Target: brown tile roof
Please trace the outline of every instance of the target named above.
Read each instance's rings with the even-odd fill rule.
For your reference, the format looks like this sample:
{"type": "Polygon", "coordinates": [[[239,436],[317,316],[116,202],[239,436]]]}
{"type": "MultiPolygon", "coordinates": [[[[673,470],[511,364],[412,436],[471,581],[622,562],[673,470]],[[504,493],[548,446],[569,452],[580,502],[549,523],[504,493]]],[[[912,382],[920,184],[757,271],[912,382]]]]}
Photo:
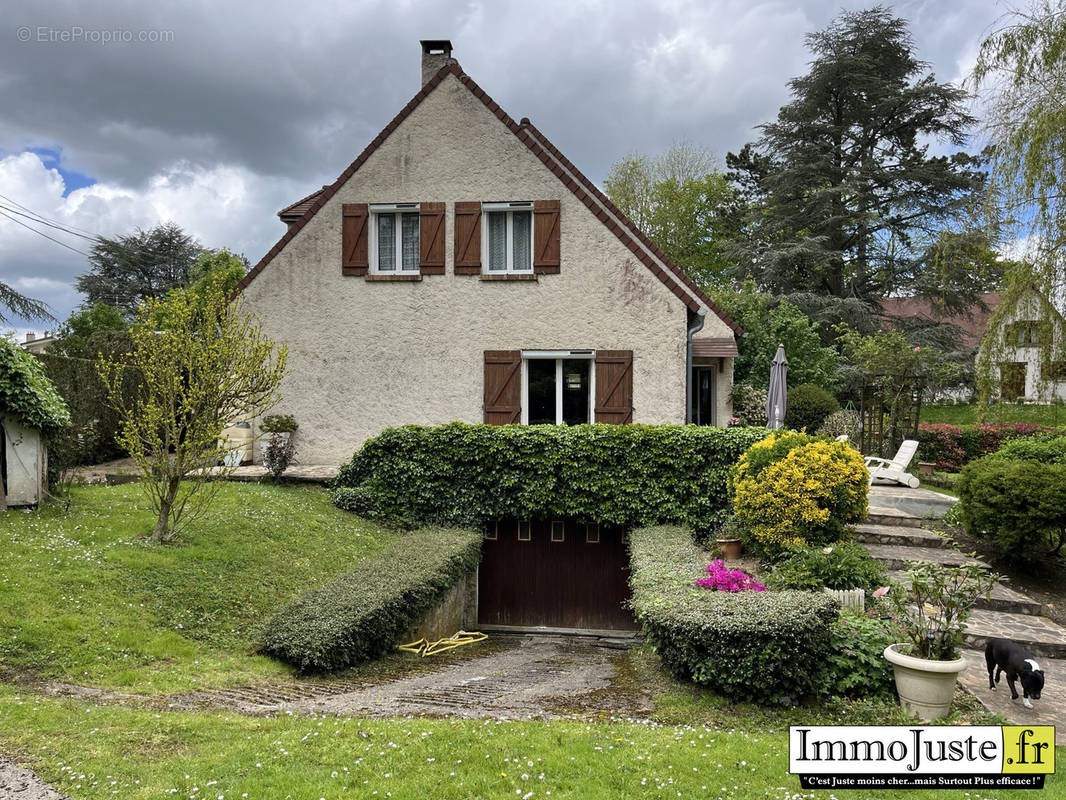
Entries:
{"type": "Polygon", "coordinates": [[[923,298],[907,297],[889,297],[880,299],[881,312],[879,316],[888,321],[904,319],[919,319],[931,322],[952,324],[960,328],[963,332],[961,339],[964,346],[972,346],[979,343],[984,334],[991,314],[1002,304],[1002,296],[998,293],[986,293],[979,296],[988,309],[983,309],[976,304],[963,312],[950,313],[923,298]]]}
{"type": "Polygon", "coordinates": [[[284,222],[294,222],[308,212],[315,201],[328,186],[325,185],[313,192],[279,211],[278,216],[284,222]]]}
{"type": "Polygon", "coordinates": [[[239,283],[236,292],[242,290],[258,275],[389,136],[440,83],[449,74],[453,75],[539,158],[580,201],[614,233],[616,237],[692,311],[699,311],[701,302],[717,315],[738,335],[744,333],[688,276],[659,250],[583,175],[526,119],[518,124],[468,76],[456,62],[444,67],[418,92],[332,184],[285,209],[289,209],[308,201],[310,205],[299,218],[291,222],[289,229],[239,283]]]}
{"type": "Polygon", "coordinates": [[[692,341],[692,356],[697,357],[735,357],[739,354],[735,337],[694,337],[692,341]]]}

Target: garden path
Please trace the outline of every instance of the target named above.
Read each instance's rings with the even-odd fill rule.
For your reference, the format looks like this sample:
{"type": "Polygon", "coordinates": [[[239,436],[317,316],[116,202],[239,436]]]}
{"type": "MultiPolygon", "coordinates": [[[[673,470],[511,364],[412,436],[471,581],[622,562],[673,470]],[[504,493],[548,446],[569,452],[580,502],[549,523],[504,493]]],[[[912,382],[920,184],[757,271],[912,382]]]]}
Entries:
{"type": "Polygon", "coordinates": [[[0,798],[7,800],[67,800],[66,796],[61,794],[42,781],[29,770],[18,766],[0,755],[0,798]]]}
{"type": "Polygon", "coordinates": [[[636,689],[611,686],[623,649],[635,640],[604,637],[564,635],[491,634],[491,649],[481,654],[475,644],[457,660],[447,659],[438,665],[420,663],[417,670],[380,680],[336,679],[301,679],[262,685],[156,697],[114,692],[69,684],[51,683],[38,687],[47,694],[103,703],[176,710],[226,708],[248,715],[269,715],[281,713],[328,713],[386,717],[408,715],[446,716],[499,719],[551,719],[588,711],[604,711],[618,717],[641,717],[652,709],[650,698],[636,689]]]}

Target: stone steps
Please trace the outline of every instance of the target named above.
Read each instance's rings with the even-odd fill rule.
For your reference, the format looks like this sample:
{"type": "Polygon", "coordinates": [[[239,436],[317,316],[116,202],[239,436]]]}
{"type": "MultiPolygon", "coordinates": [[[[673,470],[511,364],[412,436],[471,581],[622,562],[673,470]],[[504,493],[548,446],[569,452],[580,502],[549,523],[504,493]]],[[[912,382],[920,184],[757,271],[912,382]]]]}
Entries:
{"type": "MultiPolygon", "coordinates": [[[[1056,725],[1056,743],[1061,746],[1066,743],[1066,662],[1045,657],[1040,658],[1040,665],[1045,673],[1045,684],[1041,699],[1034,702],[1032,709],[1025,709],[1020,698],[1012,701],[1005,678],[1001,680],[996,691],[989,690],[987,669],[983,650],[966,650],[962,653],[967,662],[967,667],[959,676],[959,681],[965,689],[975,696],[989,711],[1000,714],[1015,725],[1056,725]]],[[[1021,686],[1016,684],[1020,695],[1021,686]]]]}
{"type": "Polygon", "coordinates": [[[858,542],[873,544],[897,545],[949,549],[953,546],[953,541],[950,537],[920,528],[910,526],[864,523],[855,526],[855,538],[858,542]]]}
{"type": "Polygon", "coordinates": [[[886,506],[877,506],[871,505],[868,509],[867,522],[871,524],[909,527],[918,529],[921,525],[921,518],[886,506]]]}
{"type": "Polygon", "coordinates": [[[863,544],[871,556],[885,565],[888,570],[905,570],[911,562],[929,562],[942,564],[946,566],[960,566],[968,564],[977,564],[987,569],[987,564],[977,559],[954,550],[941,547],[924,547],[888,544],[863,544]]]}
{"type": "Polygon", "coordinates": [[[1066,658],[1066,630],[1048,618],[1034,615],[976,609],[968,621],[963,635],[964,641],[968,646],[981,651],[990,638],[1006,638],[1019,644],[1035,657],[1066,658]]]}
{"type": "MultiPolygon", "coordinates": [[[[1002,584],[997,583],[989,598],[979,598],[975,607],[979,609],[1019,614],[1040,616],[1046,614],[1046,609],[1044,605],[1002,584]]],[[[894,583],[907,583],[907,577],[904,571],[889,571],[889,579],[894,583]]]]}

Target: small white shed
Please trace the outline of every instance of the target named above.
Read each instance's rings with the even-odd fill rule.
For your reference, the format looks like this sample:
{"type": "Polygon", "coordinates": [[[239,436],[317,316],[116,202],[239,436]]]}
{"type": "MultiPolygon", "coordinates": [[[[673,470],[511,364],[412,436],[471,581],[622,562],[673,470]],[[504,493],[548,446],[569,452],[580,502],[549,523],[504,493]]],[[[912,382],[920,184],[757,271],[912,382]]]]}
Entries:
{"type": "Polygon", "coordinates": [[[70,415],[65,403],[49,379],[38,359],[18,346],[10,337],[0,335],[0,480],[0,508],[16,506],[31,506],[40,503],[47,495],[47,462],[46,443],[49,435],[60,431],[70,424],[70,415]]]}
{"type": "Polygon", "coordinates": [[[44,439],[39,431],[22,425],[12,417],[0,418],[0,474],[6,494],[6,504],[10,507],[35,505],[42,501],[47,483],[47,451],[44,439]]]}

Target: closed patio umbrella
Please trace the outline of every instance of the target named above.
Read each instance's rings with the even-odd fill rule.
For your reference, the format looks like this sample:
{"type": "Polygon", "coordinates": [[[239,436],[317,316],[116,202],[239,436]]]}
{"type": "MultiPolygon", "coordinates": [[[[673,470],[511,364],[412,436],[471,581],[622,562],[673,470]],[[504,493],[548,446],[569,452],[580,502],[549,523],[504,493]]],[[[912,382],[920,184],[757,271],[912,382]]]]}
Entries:
{"type": "Polygon", "coordinates": [[[783,344],[779,344],[776,354],[771,365],[767,404],[767,427],[771,429],[779,429],[783,427],[786,410],[787,396],[787,378],[788,362],[783,344]]]}

